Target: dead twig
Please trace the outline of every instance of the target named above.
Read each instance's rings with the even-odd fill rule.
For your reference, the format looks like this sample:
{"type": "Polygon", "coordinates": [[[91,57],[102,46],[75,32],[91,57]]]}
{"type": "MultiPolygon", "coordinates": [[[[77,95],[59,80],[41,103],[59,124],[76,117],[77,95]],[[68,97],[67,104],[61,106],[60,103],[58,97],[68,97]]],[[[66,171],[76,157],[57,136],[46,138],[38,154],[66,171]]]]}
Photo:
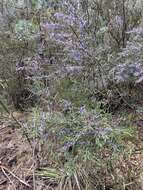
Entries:
{"type": "Polygon", "coordinates": [[[13,186],[14,189],[16,190],[14,183],[12,181],[5,171],[3,167],[1,167],[1,169],[3,173],[13,186]]]}
{"type": "Polygon", "coordinates": [[[7,170],[9,169],[4,166],[0,165],[1,170],[4,174],[10,181],[12,184],[13,184],[11,180],[7,174],[8,173],[15,178],[21,183],[26,186],[31,187],[31,185],[30,185],[21,179],[12,172],[9,170],[7,170]],[[6,172],[7,172],[7,173],[6,174],[6,172]]]}
{"type": "Polygon", "coordinates": [[[36,186],[35,173],[35,161],[36,163],[35,158],[35,152],[36,146],[34,142],[33,155],[33,159],[34,161],[33,166],[34,164],[33,171],[33,189],[36,190],[36,186]]]}

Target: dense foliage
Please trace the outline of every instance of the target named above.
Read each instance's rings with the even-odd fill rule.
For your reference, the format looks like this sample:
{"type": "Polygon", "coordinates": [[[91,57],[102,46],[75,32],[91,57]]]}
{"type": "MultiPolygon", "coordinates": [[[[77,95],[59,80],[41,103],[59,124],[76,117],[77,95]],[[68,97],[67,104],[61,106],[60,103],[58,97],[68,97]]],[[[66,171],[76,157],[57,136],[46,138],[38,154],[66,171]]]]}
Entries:
{"type": "MultiPolygon", "coordinates": [[[[67,189],[71,190],[114,189],[128,189],[128,185],[141,174],[133,172],[129,174],[129,167],[125,174],[120,165],[130,159],[131,151],[125,143],[134,139],[135,129],[131,122],[133,118],[131,113],[126,120],[121,116],[120,121],[114,118],[119,110],[138,110],[142,102],[143,95],[142,91],[143,79],[143,4],[142,0],[30,0],[1,0],[0,6],[0,94],[2,105],[7,105],[8,109],[32,112],[32,117],[22,125],[28,135],[30,140],[36,143],[40,146],[39,150],[41,171],[37,171],[37,176],[46,176],[62,190],[67,189]],[[46,168],[41,164],[44,159],[49,161],[54,170],[46,168]]],[[[133,189],[140,189],[140,183],[134,182],[133,189]]]]}

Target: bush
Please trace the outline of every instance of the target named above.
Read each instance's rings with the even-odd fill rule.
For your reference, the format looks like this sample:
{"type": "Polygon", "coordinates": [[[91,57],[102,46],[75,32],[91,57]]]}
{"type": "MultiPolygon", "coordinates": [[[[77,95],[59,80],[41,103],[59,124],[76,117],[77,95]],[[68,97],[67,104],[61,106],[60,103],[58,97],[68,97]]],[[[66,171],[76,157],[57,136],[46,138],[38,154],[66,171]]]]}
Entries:
{"type": "MultiPolygon", "coordinates": [[[[128,141],[132,141],[135,133],[134,129],[130,127],[130,123],[119,122],[115,128],[112,115],[108,114],[101,114],[100,110],[96,109],[92,111],[88,111],[82,108],[74,110],[74,108],[66,114],[60,112],[50,113],[38,112],[40,111],[34,109],[33,116],[27,125],[25,125],[31,138],[37,141],[38,145],[41,142],[42,152],[38,154],[46,155],[41,158],[49,161],[47,163],[51,163],[51,167],[55,168],[54,170],[47,167],[42,168],[43,160],[41,160],[41,167],[40,171],[37,171],[37,175],[42,176],[48,177],[55,180],[58,185],[59,189],[65,188],[70,189],[69,183],[73,189],[79,189],[79,187],[82,189],[92,189],[96,187],[98,189],[103,189],[109,185],[109,180],[106,185],[107,178],[112,178],[112,176],[116,175],[115,167],[120,168],[119,163],[117,160],[125,154],[126,147],[125,144],[125,139],[128,139],[128,141]],[[105,171],[105,177],[103,174],[105,171]]],[[[111,185],[112,187],[114,182],[117,183],[113,180],[111,185]]]]}

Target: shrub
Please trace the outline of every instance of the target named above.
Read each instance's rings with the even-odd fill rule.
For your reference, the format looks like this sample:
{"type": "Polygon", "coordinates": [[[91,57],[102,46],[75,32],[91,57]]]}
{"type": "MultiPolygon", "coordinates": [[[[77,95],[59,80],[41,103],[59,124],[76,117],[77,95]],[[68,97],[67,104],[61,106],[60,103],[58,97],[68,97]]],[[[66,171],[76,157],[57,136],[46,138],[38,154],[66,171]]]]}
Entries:
{"type": "MultiPolygon", "coordinates": [[[[113,117],[109,114],[101,114],[99,110],[88,111],[88,110],[80,108],[81,109],[76,108],[73,112],[72,110],[65,114],[60,112],[50,113],[43,113],[36,110],[33,113],[33,119],[25,126],[27,129],[30,136],[33,137],[34,141],[36,140],[38,144],[41,143],[42,150],[41,154],[45,156],[41,159],[48,159],[48,163],[50,163],[54,170],[47,167],[42,169],[43,160],[41,160],[41,170],[37,171],[37,175],[42,176],[48,177],[55,180],[58,185],[59,189],[67,188],[68,189],[88,189],[98,188],[104,189],[104,187],[109,185],[108,181],[106,185],[106,178],[112,178],[112,175],[116,175],[116,172],[114,168],[119,167],[117,160],[120,156],[124,154],[125,149],[125,139],[132,140],[135,132],[133,128],[127,123],[120,122],[114,126],[113,117]],[[102,176],[105,171],[105,177],[102,176]]],[[[111,186],[113,186],[114,181],[113,179],[111,186]]]]}

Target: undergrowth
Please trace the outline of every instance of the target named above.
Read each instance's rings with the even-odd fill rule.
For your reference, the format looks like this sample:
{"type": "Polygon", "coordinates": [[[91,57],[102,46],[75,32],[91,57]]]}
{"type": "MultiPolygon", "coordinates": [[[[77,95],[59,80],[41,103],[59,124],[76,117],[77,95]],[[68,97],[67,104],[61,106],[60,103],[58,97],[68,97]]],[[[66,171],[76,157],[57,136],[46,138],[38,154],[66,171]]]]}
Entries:
{"type": "Polygon", "coordinates": [[[57,96],[61,99],[65,99],[71,102],[76,106],[78,107],[84,105],[88,106],[90,108],[94,106],[93,103],[94,102],[91,102],[89,98],[91,95],[91,94],[90,90],[86,87],[85,86],[81,79],[78,78],[78,77],[75,79],[72,78],[74,77],[71,77],[60,80],[57,84],[56,87],[57,96]]]}
{"type": "Polygon", "coordinates": [[[33,114],[29,122],[25,126],[31,138],[38,146],[39,150],[38,154],[40,165],[36,172],[36,175],[48,179],[57,185],[57,189],[62,190],[75,190],[112,189],[124,189],[125,185],[132,182],[133,176],[135,180],[139,174],[134,173],[130,174],[122,168],[126,161],[131,159],[130,158],[134,149],[132,145],[135,138],[136,131],[134,127],[131,123],[132,115],[127,119],[123,117],[115,121],[115,118],[111,114],[107,113],[103,114],[99,108],[91,110],[81,107],[80,108],[71,106],[71,109],[66,112],[42,112],[37,108],[33,109],[33,114]]]}

